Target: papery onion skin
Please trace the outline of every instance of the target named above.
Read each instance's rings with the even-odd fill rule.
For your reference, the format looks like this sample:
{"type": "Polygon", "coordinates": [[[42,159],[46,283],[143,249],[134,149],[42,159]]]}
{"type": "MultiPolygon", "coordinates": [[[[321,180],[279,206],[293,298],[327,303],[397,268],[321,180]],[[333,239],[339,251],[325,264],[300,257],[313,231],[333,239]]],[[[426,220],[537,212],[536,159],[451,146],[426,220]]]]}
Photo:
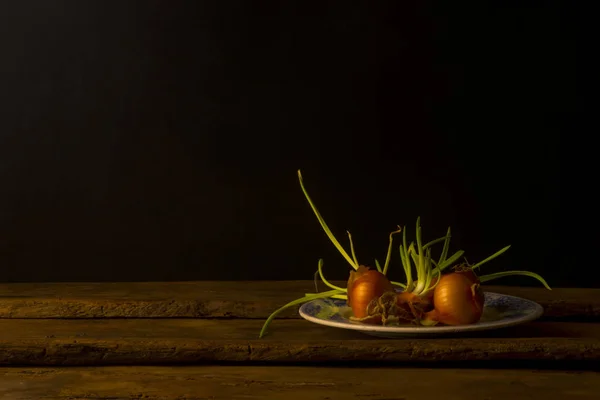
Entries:
{"type": "Polygon", "coordinates": [[[367,307],[371,301],[378,298],[388,291],[393,291],[393,286],[387,277],[383,274],[375,270],[371,270],[367,267],[361,265],[355,272],[351,270],[347,288],[347,303],[351,308],[355,318],[364,318],[368,316],[367,307]]]}
{"type": "Polygon", "coordinates": [[[485,297],[483,292],[478,282],[473,281],[473,275],[466,274],[461,272],[454,272],[442,276],[434,291],[434,310],[426,314],[424,320],[431,320],[442,323],[446,325],[466,325],[478,322],[482,316],[485,297]]]}
{"type": "Polygon", "coordinates": [[[479,284],[480,282],[479,278],[476,274],[472,268],[466,265],[460,265],[454,268],[454,273],[465,276],[468,279],[473,283],[475,283],[479,284]]]}

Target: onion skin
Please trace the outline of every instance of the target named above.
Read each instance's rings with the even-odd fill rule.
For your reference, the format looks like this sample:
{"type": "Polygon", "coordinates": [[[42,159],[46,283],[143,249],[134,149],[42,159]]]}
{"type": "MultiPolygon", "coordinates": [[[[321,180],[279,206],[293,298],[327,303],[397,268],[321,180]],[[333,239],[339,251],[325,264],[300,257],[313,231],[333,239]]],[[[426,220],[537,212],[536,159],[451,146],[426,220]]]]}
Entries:
{"type": "Polygon", "coordinates": [[[351,308],[355,318],[364,318],[368,316],[368,306],[371,301],[380,297],[386,292],[393,291],[393,286],[387,277],[383,274],[375,270],[371,270],[367,267],[361,265],[356,271],[351,271],[347,287],[347,303],[351,308]]]}
{"type": "Polygon", "coordinates": [[[465,265],[460,265],[454,268],[454,273],[465,276],[468,279],[473,283],[475,283],[479,284],[480,282],[479,278],[475,273],[473,269],[465,265]]]}
{"type": "Polygon", "coordinates": [[[475,274],[461,271],[448,274],[442,276],[434,291],[434,310],[427,313],[424,318],[425,321],[433,321],[448,325],[466,325],[475,323],[479,321],[483,313],[483,308],[485,297],[478,281],[474,281],[475,274]]]}

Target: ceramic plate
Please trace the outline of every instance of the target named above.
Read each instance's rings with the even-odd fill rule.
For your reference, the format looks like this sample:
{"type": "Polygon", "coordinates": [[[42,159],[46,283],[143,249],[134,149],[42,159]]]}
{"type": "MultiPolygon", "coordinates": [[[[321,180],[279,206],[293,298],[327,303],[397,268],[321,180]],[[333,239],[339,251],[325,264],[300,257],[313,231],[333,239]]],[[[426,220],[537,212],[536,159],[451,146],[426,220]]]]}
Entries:
{"type": "Polygon", "coordinates": [[[484,312],[480,321],[476,324],[457,326],[437,326],[429,327],[409,325],[389,326],[383,326],[369,325],[352,321],[348,318],[352,315],[351,309],[346,304],[346,300],[326,299],[319,299],[303,304],[300,308],[299,313],[306,320],[319,324],[327,326],[358,331],[375,336],[392,338],[410,336],[433,336],[495,329],[513,326],[537,319],[543,314],[543,308],[537,303],[517,297],[489,292],[485,292],[484,312]]]}

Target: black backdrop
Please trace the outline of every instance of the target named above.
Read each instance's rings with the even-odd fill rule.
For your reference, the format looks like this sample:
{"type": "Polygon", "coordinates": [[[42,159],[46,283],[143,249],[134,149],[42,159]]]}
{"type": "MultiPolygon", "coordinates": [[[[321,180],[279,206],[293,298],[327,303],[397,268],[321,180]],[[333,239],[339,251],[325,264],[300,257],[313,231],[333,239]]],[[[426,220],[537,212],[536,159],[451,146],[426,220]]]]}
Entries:
{"type": "MultiPolygon", "coordinates": [[[[321,231],[298,186],[295,170],[302,168],[306,185],[335,233],[344,240],[344,229],[352,230],[360,259],[371,265],[373,257],[384,258],[388,232],[398,224],[412,225],[420,214],[427,238],[438,237],[452,225],[454,248],[464,248],[471,263],[510,243],[513,249],[484,270],[526,269],[542,273],[553,286],[598,286],[595,282],[574,275],[570,264],[579,261],[556,230],[567,214],[561,203],[560,135],[573,130],[578,110],[576,35],[569,13],[552,2],[521,6],[480,2],[446,5],[419,2],[181,1],[38,1],[1,2],[0,9],[2,52],[0,67],[0,267],[2,281],[265,279],[311,279],[319,257],[324,257],[330,278],[346,278],[347,266],[321,231]]],[[[536,286],[536,281],[514,278],[502,282],[536,286]]]]}

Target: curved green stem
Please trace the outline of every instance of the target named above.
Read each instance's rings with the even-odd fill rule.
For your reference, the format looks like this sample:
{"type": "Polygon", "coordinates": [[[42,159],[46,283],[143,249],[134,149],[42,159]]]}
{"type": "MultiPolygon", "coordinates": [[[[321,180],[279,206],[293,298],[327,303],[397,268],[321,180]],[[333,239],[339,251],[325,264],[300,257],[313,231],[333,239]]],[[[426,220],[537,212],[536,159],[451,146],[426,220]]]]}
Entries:
{"type": "MultiPolygon", "coordinates": [[[[422,270],[424,258],[424,251],[422,243],[422,230],[420,224],[420,217],[417,218],[416,227],[416,236],[418,256],[419,262],[419,266],[422,272],[422,270]]],[[[420,277],[417,278],[420,279],[420,277]]]]}
{"type": "Polygon", "coordinates": [[[375,265],[378,272],[383,273],[383,271],[380,264],[377,259],[373,260],[375,261],[375,265]]]}
{"type": "MultiPolygon", "coordinates": [[[[328,297],[332,299],[347,300],[347,295],[343,295],[339,294],[341,295],[333,295],[328,297]]],[[[305,293],[305,296],[311,296],[316,294],[318,293],[305,293]]]]}
{"type": "Polygon", "coordinates": [[[318,282],[319,270],[318,270],[314,273],[313,278],[313,280],[315,288],[315,292],[317,292],[319,291],[318,286],[318,282]]]}
{"type": "Polygon", "coordinates": [[[412,268],[410,260],[410,256],[407,254],[408,252],[404,247],[402,244],[400,247],[400,255],[402,260],[403,266],[407,280],[406,287],[408,291],[412,291],[414,285],[414,281],[412,275],[412,268]]]}
{"type": "Polygon", "coordinates": [[[355,251],[351,233],[348,231],[346,231],[349,240],[351,253],[353,261],[354,261],[355,265],[359,265],[355,251]]]}
{"type": "Polygon", "coordinates": [[[449,226],[447,232],[445,239],[443,248],[439,260],[437,264],[439,265],[443,263],[446,259],[448,254],[450,241],[451,237],[451,229],[449,226]]]}
{"type": "Polygon", "coordinates": [[[495,258],[507,251],[511,246],[509,245],[498,251],[492,255],[481,261],[477,263],[473,266],[470,268],[475,269],[479,267],[483,264],[490,261],[495,258]]]}
{"type": "Polygon", "coordinates": [[[535,273],[527,271],[506,271],[486,275],[484,276],[480,276],[479,279],[481,283],[487,282],[496,279],[504,277],[517,275],[528,276],[536,279],[542,283],[547,290],[552,290],[544,279],[539,275],[535,273]]]}
{"type": "Polygon", "coordinates": [[[425,283],[424,287],[421,291],[420,293],[423,294],[427,291],[430,286],[433,277],[431,265],[431,249],[427,249],[426,251],[425,264],[424,270],[425,274],[425,283]]]}
{"type": "Polygon", "coordinates": [[[413,285],[412,270],[410,261],[410,257],[408,253],[408,249],[406,235],[406,226],[402,230],[402,243],[399,247],[400,256],[403,267],[406,277],[407,281],[406,286],[407,290],[412,290],[413,285]]]}
{"type": "Polygon", "coordinates": [[[305,188],[303,182],[302,176],[300,170],[298,170],[298,177],[300,184],[302,190],[308,202],[317,218],[323,229],[329,238],[336,248],[352,267],[356,270],[358,269],[358,265],[354,261],[348,254],[335,237],[322,217],[313,202],[305,188]]]}
{"type": "Polygon", "coordinates": [[[259,338],[263,337],[268,327],[275,317],[278,314],[288,308],[297,305],[313,300],[321,298],[325,298],[342,294],[337,290],[332,290],[330,291],[324,292],[309,296],[304,297],[290,302],[278,309],[269,316],[265,322],[259,334],[259,338]]]}
{"type": "Polygon", "coordinates": [[[347,292],[347,289],[339,287],[330,283],[325,277],[323,273],[323,259],[319,259],[318,264],[318,272],[321,279],[325,285],[334,290],[342,291],[343,292],[347,292]]]}
{"type": "Polygon", "coordinates": [[[394,234],[400,233],[402,229],[401,229],[399,225],[397,230],[390,233],[389,238],[389,244],[385,262],[382,273],[387,276],[387,273],[389,265],[391,259],[391,255],[393,243],[393,238],[394,234]]]}
{"type": "Polygon", "coordinates": [[[440,280],[441,272],[442,271],[439,270],[435,271],[431,274],[431,278],[425,289],[421,294],[422,296],[431,291],[435,289],[435,288],[438,284],[440,280]],[[431,282],[432,279],[433,281],[433,274],[435,273],[437,272],[437,278],[438,278],[433,286],[429,286],[431,282]]]}
{"type": "Polygon", "coordinates": [[[436,270],[442,271],[453,264],[460,259],[464,253],[464,251],[460,250],[455,253],[449,258],[446,259],[443,263],[439,264],[435,270],[438,271],[436,270]]]}
{"type": "Polygon", "coordinates": [[[425,250],[431,247],[436,244],[446,240],[446,236],[435,239],[429,242],[424,245],[423,244],[423,249],[425,249],[425,250]]]}

